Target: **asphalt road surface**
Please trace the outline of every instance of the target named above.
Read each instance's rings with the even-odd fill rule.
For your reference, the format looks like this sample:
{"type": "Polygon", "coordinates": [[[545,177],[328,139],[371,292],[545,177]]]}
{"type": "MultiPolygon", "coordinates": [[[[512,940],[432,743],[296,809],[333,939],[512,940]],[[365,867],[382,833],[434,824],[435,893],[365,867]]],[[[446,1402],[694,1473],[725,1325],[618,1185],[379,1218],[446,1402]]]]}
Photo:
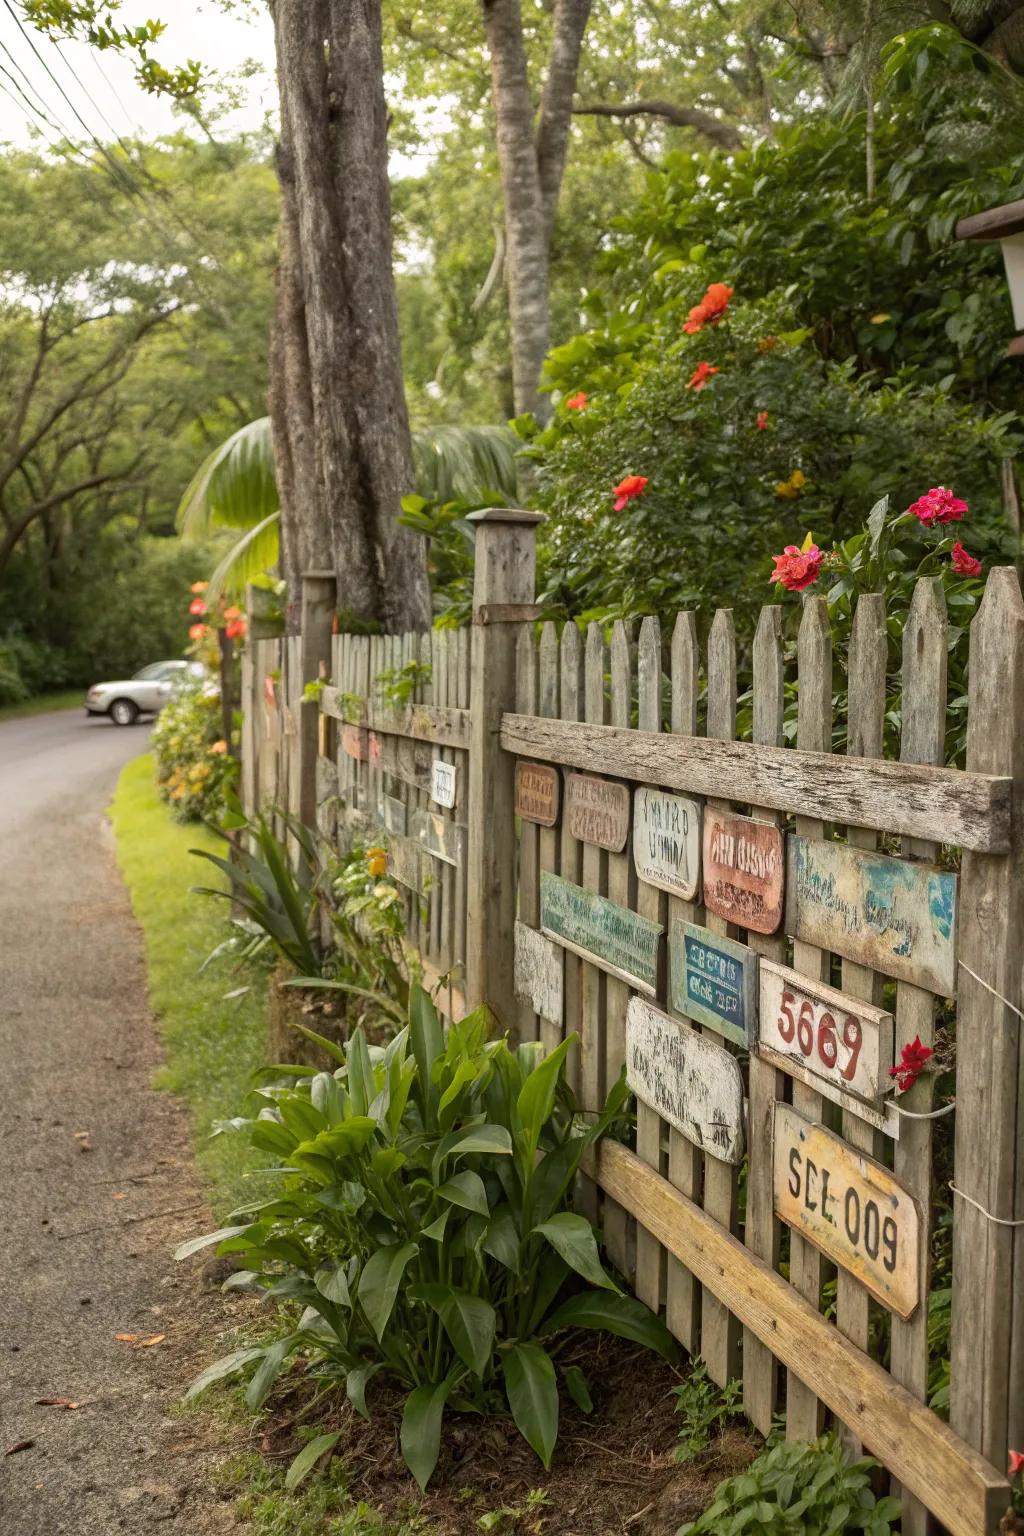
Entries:
{"type": "Polygon", "coordinates": [[[69,711],[0,723],[0,1500],[0,1531],[18,1536],[145,1536],[155,1531],[185,1536],[236,1528],[229,1509],[209,1485],[218,1453],[201,1421],[172,1414],[184,1384],[217,1350],[215,1330],[224,1325],[223,1298],[203,1288],[194,1266],[174,1267],[169,1250],[205,1216],[182,1107],[150,1086],[162,1055],[146,995],[142,942],[115,864],[112,836],[104,815],[122,765],[146,748],[148,732],[69,711]]]}

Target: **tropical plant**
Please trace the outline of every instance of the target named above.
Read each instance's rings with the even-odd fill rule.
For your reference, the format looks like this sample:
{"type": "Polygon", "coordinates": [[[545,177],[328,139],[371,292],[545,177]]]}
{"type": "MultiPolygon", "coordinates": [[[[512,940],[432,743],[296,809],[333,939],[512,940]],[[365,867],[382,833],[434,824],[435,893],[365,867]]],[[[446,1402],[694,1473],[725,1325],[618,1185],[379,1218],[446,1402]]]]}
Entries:
{"type": "Polygon", "coordinates": [[[179,821],[205,820],[216,826],[225,814],[239,776],[239,765],[223,735],[224,723],[220,692],[207,681],[194,680],[177,686],[157,718],[150,740],[159,792],[179,821]]]}
{"type": "Polygon", "coordinates": [[[720,1483],[711,1505],[698,1520],[681,1527],[678,1536],[778,1536],[832,1536],[839,1532],[863,1531],[868,1536],[889,1536],[901,1511],[898,1501],[890,1497],[877,1498],[871,1487],[871,1472],[878,1464],[868,1458],[849,1464],[835,1434],[830,1434],[813,1441],[783,1441],[765,1449],[745,1471],[720,1483]]]}
{"type": "MultiPolygon", "coordinates": [[[[269,416],[248,423],[225,440],[203,461],[183,495],[178,512],[178,526],[185,539],[207,538],[216,528],[241,531],[241,537],[225,552],[210,579],[210,600],[215,602],[224,591],[240,592],[246,582],[274,567],[278,558],[279,505],[269,416]]],[[[445,504],[455,501],[475,504],[489,497],[501,501],[515,497],[517,440],[512,432],[503,426],[429,428],[413,435],[413,453],[417,487],[425,502],[445,504]]]]}
{"type": "MultiPolygon", "coordinates": [[[[511,1049],[504,1039],[488,1041],[489,1014],[481,1009],[445,1029],[426,991],[412,987],[408,1025],[384,1048],[373,1048],[357,1030],[344,1050],[321,1041],[339,1063],[334,1073],[296,1070],[254,1093],[254,1115],[229,1123],[279,1162],[280,1194],[236,1213],[235,1224],[182,1245],[180,1259],[212,1244],[245,1267],[231,1282],[302,1307],[301,1315],[272,1344],[236,1351],[201,1374],[190,1391],[248,1369],[247,1403],[256,1410],[291,1357],[302,1355],[315,1375],[344,1388],[355,1410],[367,1417],[366,1386],[378,1374],[405,1390],[401,1453],[422,1488],[436,1467],[444,1411],[510,1412],[517,1427],[547,1467],[558,1433],[559,1379],[574,1400],[588,1400],[586,1383],[577,1365],[558,1366],[562,1329],[605,1329],[671,1355],[676,1349],[662,1323],[639,1302],[623,1294],[602,1266],[593,1227],[567,1205],[582,1155],[620,1118],[628,1093],[623,1078],[612,1089],[601,1114],[586,1125],[578,1119],[564,1069],[574,1036],[544,1057],[537,1042],[511,1049]]],[[[337,1442],[331,1433],[303,1452],[312,1462],[337,1442]]]]}

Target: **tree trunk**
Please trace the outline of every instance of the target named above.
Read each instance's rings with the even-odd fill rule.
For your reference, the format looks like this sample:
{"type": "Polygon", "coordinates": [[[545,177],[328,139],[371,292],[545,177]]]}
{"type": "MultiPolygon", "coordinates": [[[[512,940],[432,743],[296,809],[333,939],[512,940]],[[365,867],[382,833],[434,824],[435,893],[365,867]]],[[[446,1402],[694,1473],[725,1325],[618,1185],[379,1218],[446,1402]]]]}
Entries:
{"type": "Polygon", "coordinates": [[[284,202],[274,350],[275,379],[271,400],[276,459],[280,455],[283,565],[289,580],[291,613],[302,569],[333,568],[338,578],[339,606],[350,621],[380,621],[389,630],[426,627],[431,620],[424,540],[398,524],[401,498],[413,489],[411,441],[404,397],[391,249],[390,203],[379,0],[274,0],[274,18],[283,116],[279,164],[284,202]]]}

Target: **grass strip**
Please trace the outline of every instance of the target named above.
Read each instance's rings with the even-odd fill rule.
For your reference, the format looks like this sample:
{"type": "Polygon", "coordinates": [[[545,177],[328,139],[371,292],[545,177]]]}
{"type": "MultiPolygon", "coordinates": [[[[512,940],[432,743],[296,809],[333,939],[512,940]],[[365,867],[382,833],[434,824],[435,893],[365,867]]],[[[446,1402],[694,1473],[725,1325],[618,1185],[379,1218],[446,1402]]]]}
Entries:
{"type": "Polygon", "coordinates": [[[0,721],[84,707],[85,689],[79,689],[42,694],[19,702],[0,706],[0,721]]]}

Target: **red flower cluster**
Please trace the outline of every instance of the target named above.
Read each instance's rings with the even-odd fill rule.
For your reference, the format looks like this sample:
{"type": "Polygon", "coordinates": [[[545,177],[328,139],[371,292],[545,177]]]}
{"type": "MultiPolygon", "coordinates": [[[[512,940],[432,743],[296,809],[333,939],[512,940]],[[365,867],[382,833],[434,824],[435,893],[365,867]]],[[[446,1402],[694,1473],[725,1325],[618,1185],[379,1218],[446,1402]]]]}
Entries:
{"type": "Polygon", "coordinates": [[[917,517],[922,524],[929,527],[962,519],[968,510],[967,503],[955,497],[951,489],[941,486],[930,489],[907,509],[908,513],[917,517]]]}
{"type": "Polygon", "coordinates": [[[918,1035],[913,1041],[904,1045],[899,1063],[890,1069],[890,1076],[896,1079],[899,1091],[904,1094],[911,1088],[933,1054],[933,1048],[923,1045],[918,1035]]]}
{"type": "Polygon", "coordinates": [[[705,361],[701,361],[688,381],[687,386],[697,392],[704,388],[712,375],[717,374],[720,370],[705,361]]]}
{"type": "Polygon", "coordinates": [[[194,616],[200,616],[206,613],[206,604],[201,597],[197,597],[189,604],[189,613],[194,616]]]}
{"type": "Polygon", "coordinates": [[[805,551],[795,546],[786,546],[782,555],[774,555],[775,568],[769,580],[790,591],[802,591],[817,579],[823,560],[823,553],[812,543],[805,551]]]}
{"type": "Polygon", "coordinates": [[[614,489],[612,493],[616,498],[613,509],[617,512],[623,511],[630,499],[641,495],[649,482],[647,477],[635,475],[626,476],[614,489]]]}
{"type": "Polygon", "coordinates": [[[957,575],[968,577],[979,577],[982,572],[982,563],[968,553],[960,541],[956,540],[953,545],[951,556],[952,568],[957,575]]]}
{"type": "Polygon", "coordinates": [[[684,332],[691,335],[700,331],[706,323],[715,323],[723,316],[734,293],[733,288],[723,283],[713,283],[708,286],[702,302],[690,309],[688,320],[681,326],[684,332]]]}
{"type": "Polygon", "coordinates": [[[1024,1471],[1024,1453],[1010,1449],[1009,1454],[1009,1459],[1008,1474],[1012,1477],[1023,1471],[1024,1471]]]}
{"type": "Polygon", "coordinates": [[[769,423],[769,412],[766,410],[760,410],[757,415],[756,423],[758,431],[763,431],[767,430],[769,423]]]}
{"type": "Polygon", "coordinates": [[[579,411],[585,411],[589,403],[589,396],[583,391],[578,391],[564,401],[566,410],[579,411]]]}

